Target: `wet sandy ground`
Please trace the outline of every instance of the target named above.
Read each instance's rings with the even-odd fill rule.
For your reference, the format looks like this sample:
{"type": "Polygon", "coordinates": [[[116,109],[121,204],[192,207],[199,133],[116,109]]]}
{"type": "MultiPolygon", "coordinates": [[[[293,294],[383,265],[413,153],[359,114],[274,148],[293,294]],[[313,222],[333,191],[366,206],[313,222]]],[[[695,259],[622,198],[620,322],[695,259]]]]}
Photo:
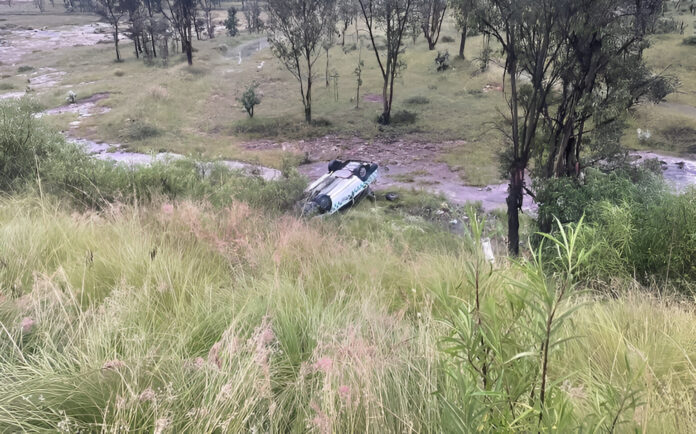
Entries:
{"type": "Polygon", "coordinates": [[[97,23],[80,26],[65,26],[54,29],[8,29],[0,30],[1,41],[0,46],[0,58],[4,65],[18,65],[22,58],[28,54],[44,51],[53,51],[63,48],[85,45],[93,45],[103,42],[110,42],[112,39],[109,26],[101,23],[97,23]]]}

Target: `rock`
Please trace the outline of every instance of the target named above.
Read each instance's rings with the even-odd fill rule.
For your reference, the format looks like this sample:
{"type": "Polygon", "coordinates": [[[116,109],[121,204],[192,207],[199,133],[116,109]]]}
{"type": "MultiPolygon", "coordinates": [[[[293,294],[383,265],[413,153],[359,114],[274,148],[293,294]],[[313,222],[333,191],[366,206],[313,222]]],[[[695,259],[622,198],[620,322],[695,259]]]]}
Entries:
{"type": "Polygon", "coordinates": [[[397,193],[393,192],[389,192],[385,194],[385,199],[388,201],[393,202],[399,200],[399,196],[397,193]]]}

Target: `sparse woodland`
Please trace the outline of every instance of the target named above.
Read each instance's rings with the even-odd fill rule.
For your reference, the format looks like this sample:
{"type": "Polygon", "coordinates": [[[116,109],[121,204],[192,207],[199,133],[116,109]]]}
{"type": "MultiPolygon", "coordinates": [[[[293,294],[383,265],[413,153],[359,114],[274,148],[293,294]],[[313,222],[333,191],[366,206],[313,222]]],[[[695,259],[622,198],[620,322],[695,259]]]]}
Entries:
{"type": "Polygon", "coordinates": [[[690,433],[695,425],[696,345],[696,188],[689,183],[696,144],[696,78],[688,73],[695,58],[696,3],[664,0],[261,0],[67,0],[63,3],[2,4],[2,54],[25,51],[0,68],[0,432],[667,432],[690,433]],[[323,218],[305,219],[296,210],[308,181],[302,170],[347,150],[379,158],[388,187],[348,211],[323,218]],[[72,25],[108,29],[100,41],[33,53],[15,34],[67,31],[72,25]],[[466,183],[472,173],[485,173],[474,190],[483,197],[503,182],[502,206],[492,211],[479,202],[462,203],[432,191],[466,183]],[[234,168],[232,157],[279,169],[273,180],[234,168]],[[148,164],[114,163],[107,154],[149,149],[148,164]],[[119,143],[96,157],[85,152],[84,141],[119,143]],[[57,28],[26,30],[28,20],[41,19],[57,28]],[[659,151],[681,161],[673,165],[646,156],[659,151]],[[457,176],[436,178],[428,171],[442,165],[457,176]]]}

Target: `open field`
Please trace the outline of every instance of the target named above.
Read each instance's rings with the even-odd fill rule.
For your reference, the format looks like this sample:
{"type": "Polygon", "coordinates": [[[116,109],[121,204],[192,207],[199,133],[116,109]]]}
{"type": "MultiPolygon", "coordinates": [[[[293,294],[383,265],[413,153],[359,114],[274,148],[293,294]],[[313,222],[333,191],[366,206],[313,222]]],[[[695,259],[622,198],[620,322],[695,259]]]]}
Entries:
{"type": "MultiPolygon", "coordinates": [[[[362,26],[330,49],[328,71],[338,79],[325,85],[326,52],[318,56],[314,84],[313,125],[305,124],[298,84],[267,48],[264,34],[217,35],[212,40],[194,40],[194,64],[175,52],[165,61],[136,59],[131,41],[121,36],[122,61],[117,63],[109,27],[90,14],[65,14],[60,3],[39,14],[31,2],[7,3],[0,4],[0,432],[384,433],[515,432],[696,433],[696,123],[696,47],[681,42],[696,31],[696,17],[683,10],[674,15],[687,24],[683,34],[653,35],[645,56],[654,69],[676,75],[681,86],[660,105],[640,105],[628,114],[622,143],[639,163],[582,168],[582,172],[533,183],[522,170],[519,174],[529,188],[521,205],[519,241],[508,230],[508,186],[499,171],[506,103],[498,50],[484,73],[478,63],[483,37],[469,37],[465,60],[456,58],[459,41],[453,19],[447,15],[438,49],[430,52],[423,38],[407,41],[403,69],[396,86],[392,126],[375,122],[382,109],[380,73],[362,26]],[[380,179],[366,198],[345,212],[308,218],[303,211],[307,181],[321,176],[334,157],[379,162],[380,179]],[[255,82],[263,98],[250,120],[237,98],[255,82]],[[437,73],[434,55],[447,48],[452,68],[437,73]],[[365,61],[358,100],[354,69],[365,61]],[[507,256],[510,246],[521,250],[518,257],[507,256]]],[[[232,3],[226,2],[214,14],[219,25],[232,3]]]]}
{"type": "MultiPolygon", "coordinates": [[[[80,99],[98,93],[108,93],[109,97],[98,104],[111,109],[108,113],[83,120],[69,132],[74,136],[120,144],[139,150],[168,150],[185,154],[240,159],[279,168],[288,157],[294,164],[300,163],[305,156],[287,152],[281,144],[329,134],[340,137],[387,141],[399,138],[425,144],[457,139],[458,145],[435,157],[450,166],[466,185],[485,185],[499,182],[498,155],[502,141],[494,126],[505,107],[501,90],[501,69],[493,63],[487,72],[479,74],[477,58],[481,44],[481,37],[471,37],[467,43],[466,60],[457,59],[458,36],[451,19],[446,19],[442,36],[452,37],[454,42],[438,44],[438,50],[449,50],[453,68],[441,73],[435,72],[434,51],[428,51],[423,37],[414,45],[409,40],[404,58],[407,64],[396,88],[395,111],[407,110],[417,115],[415,123],[383,127],[374,122],[380,112],[381,82],[374,55],[368,47],[365,31],[361,28],[359,40],[350,29],[344,47],[339,44],[330,49],[329,72],[338,74],[338,85],[324,86],[325,58],[323,53],[318,61],[314,90],[314,116],[318,123],[310,128],[303,123],[298,84],[266,48],[239,63],[239,46],[261,36],[244,33],[233,39],[220,32],[214,40],[195,41],[195,63],[189,68],[179,55],[174,55],[165,67],[159,63],[149,66],[134,57],[127,39],[121,42],[124,62],[114,63],[113,47],[110,43],[29,53],[17,65],[0,65],[0,87],[8,92],[21,92],[26,86],[26,79],[42,75],[38,68],[54,68],[50,72],[58,74],[56,86],[37,90],[37,98],[48,108],[64,105],[66,92],[73,89],[80,99]],[[263,98],[254,119],[248,119],[236,100],[251,82],[258,82],[263,98]],[[356,79],[354,73],[359,58],[365,62],[359,109],[355,108],[356,79]],[[244,145],[260,138],[279,144],[260,153],[244,145]],[[33,67],[33,71],[18,73],[20,67],[33,67]]],[[[655,35],[646,56],[653,67],[678,76],[682,84],[678,93],[669,97],[666,105],[639,107],[630,119],[624,142],[628,148],[688,155],[694,140],[696,93],[694,47],[681,44],[684,35],[655,35]],[[638,141],[637,128],[651,132],[652,140],[638,141]]],[[[93,23],[96,18],[84,15],[37,15],[24,3],[23,13],[8,15],[5,23],[35,27],[93,23]]],[[[53,120],[63,129],[78,119],[76,115],[62,115],[53,120]]],[[[687,24],[685,36],[694,31],[689,13],[677,16],[687,24]]],[[[219,22],[225,17],[222,10],[216,12],[219,22]]]]}

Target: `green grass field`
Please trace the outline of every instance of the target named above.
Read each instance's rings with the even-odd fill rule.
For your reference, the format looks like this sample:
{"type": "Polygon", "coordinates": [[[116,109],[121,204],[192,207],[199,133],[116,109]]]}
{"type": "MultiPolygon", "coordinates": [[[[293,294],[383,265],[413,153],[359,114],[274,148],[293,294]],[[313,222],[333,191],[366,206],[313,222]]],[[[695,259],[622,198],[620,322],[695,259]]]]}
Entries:
{"type": "MultiPolygon", "coordinates": [[[[0,199],[0,289],[0,322],[4,337],[0,344],[0,426],[3,431],[101,431],[138,429],[163,432],[230,432],[262,430],[273,432],[440,432],[452,430],[444,402],[457,398],[462,386],[443,374],[442,338],[447,335],[440,298],[444,292],[463,301],[471,300],[473,288],[462,282],[473,255],[465,238],[457,239],[423,222],[390,218],[380,206],[366,205],[340,218],[310,223],[286,216],[270,218],[240,202],[220,211],[194,202],[160,202],[150,206],[119,205],[104,213],[75,212],[50,200],[17,197],[0,199]]],[[[614,398],[633,396],[619,416],[618,432],[692,432],[696,348],[693,303],[649,295],[640,288],[616,282],[623,290],[615,300],[575,294],[567,307],[578,307],[558,336],[575,336],[552,353],[551,382],[576,426],[612,416],[614,398]]],[[[522,278],[515,265],[502,262],[490,279],[496,287],[491,301],[514,289],[507,282],[522,278]]],[[[491,429],[484,413],[476,416],[484,431],[491,429]]]]}

